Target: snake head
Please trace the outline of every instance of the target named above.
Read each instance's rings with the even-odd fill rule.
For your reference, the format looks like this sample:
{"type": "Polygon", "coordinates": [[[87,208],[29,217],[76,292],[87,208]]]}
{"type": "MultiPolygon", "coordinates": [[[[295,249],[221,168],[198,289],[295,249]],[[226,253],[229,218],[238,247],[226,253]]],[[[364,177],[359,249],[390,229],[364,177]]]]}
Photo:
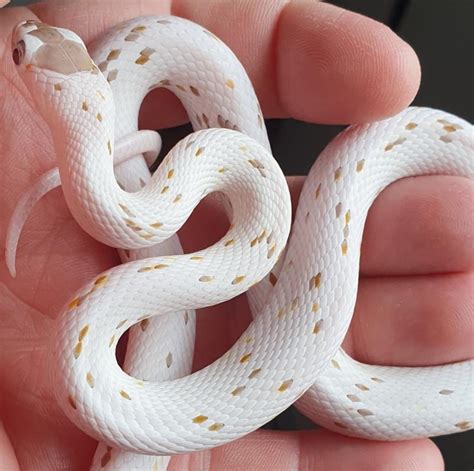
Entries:
{"type": "Polygon", "coordinates": [[[17,25],[14,30],[12,38],[12,60],[21,71],[27,71],[65,77],[80,72],[88,71],[94,73],[99,73],[97,68],[90,57],[82,40],[74,33],[66,29],[54,27],[34,20],[27,20],[17,25]]]}

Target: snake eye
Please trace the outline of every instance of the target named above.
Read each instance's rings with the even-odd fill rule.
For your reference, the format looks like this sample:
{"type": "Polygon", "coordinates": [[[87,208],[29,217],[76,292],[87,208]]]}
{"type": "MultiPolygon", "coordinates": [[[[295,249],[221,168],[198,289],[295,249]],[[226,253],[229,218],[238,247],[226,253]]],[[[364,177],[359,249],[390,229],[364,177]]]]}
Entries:
{"type": "Polygon", "coordinates": [[[12,58],[13,60],[16,65],[20,65],[22,62],[24,57],[25,51],[25,44],[23,40],[20,40],[14,50],[13,49],[12,58]]]}

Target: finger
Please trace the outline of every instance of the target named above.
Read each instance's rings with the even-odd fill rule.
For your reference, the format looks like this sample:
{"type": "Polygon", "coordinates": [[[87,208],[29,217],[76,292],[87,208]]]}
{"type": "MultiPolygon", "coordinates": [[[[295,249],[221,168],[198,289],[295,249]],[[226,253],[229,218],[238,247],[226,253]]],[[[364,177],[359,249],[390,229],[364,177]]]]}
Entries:
{"type": "Polygon", "coordinates": [[[473,293],[474,273],[453,274],[409,277],[362,278],[359,287],[356,309],[344,347],[349,354],[366,363],[403,366],[421,366],[442,364],[474,358],[474,346],[472,342],[472,314],[474,310],[474,297],[473,293]]]}
{"type": "Polygon", "coordinates": [[[20,471],[19,465],[15,455],[15,453],[7,433],[2,422],[0,420],[0,470],[20,471]]]}
{"type": "Polygon", "coordinates": [[[232,443],[212,450],[173,458],[169,467],[170,471],[215,471],[219,470],[234,471],[246,469],[261,471],[271,469],[276,471],[301,470],[332,470],[391,469],[429,470],[434,471],[443,469],[443,462],[437,447],[430,440],[420,440],[400,442],[374,442],[341,436],[327,431],[289,432],[275,432],[260,430],[232,443]]]}
{"type": "MultiPolygon", "coordinates": [[[[118,22],[139,15],[172,13],[190,19],[209,29],[225,41],[237,55],[248,72],[267,116],[289,116],[308,121],[339,123],[370,121],[391,115],[401,110],[412,100],[418,87],[420,75],[418,60],[413,50],[385,26],[362,16],[320,2],[293,2],[266,0],[258,2],[240,1],[230,2],[206,0],[197,2],[187,0],[161,1],[148,0],[141,2],[122,2],[119,10],[113,2],[93,2],[93,9],[90,2],[50,3],[35,5],[33,10],[43,21],[73,29],[87,42],[96,38],[118,22]]],[[[181,108],[168,95],[157,117],[156,104],[158,97],[164,98],[165,94],[155,94],[153,99],[144,109],[144,125],[154,128],[173,125],[184,119],[181,108]]]]}
{"type": "Polygon", "coordinates": [[[467,271],[474,269],[474,222],[472,218],[474,211],[474,183],[466,178],[446,176],[428,176],[404,179],[396,182],[383,191],[371,207],[365,228],[361,259],[361,272],[365,276],[410,275],[467,271]]]}

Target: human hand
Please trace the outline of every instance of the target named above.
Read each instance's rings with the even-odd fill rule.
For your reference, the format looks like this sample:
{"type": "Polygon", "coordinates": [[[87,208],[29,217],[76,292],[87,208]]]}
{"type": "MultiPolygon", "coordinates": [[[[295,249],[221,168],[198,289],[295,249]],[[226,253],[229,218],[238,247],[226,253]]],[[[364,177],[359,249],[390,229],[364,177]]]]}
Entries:
{"type": "MultiPolygon", "coordinates": [[[[329,5],[308,2],[285,5],[281,2],[209,2],[209,8],[195,2],[146,2],[121,2],[121,12],[110,2],[49,3],[28,9],[8,9],[0,12],[1,90],[7,91],[2,98],[1,126],[5,131],[0,150],[4,171],[0,177],[2,205],[0,215],[3,239],[8,218],[23,188],[54,164],[54,153],[45,123],[29,106],[29,95],[16,77],[10,58],[9,34],[17,22],[37,16],[43,21],[73,29],[88,42],[122,19],[144,14],[174,13],[202,24],[223,39],[238,55],[250,75],[267,117],[286,116],[322,123],[341,123],[371,121],[396,113],[410,102],[419,83],[419,66],[412,50],[380,24],[329,5]]],[[[412,365],[434,364],[464,359],[470,357],[469,316],[473,306],[468,289],[472,282],[473,254],[468,249],[472,244],[472,184],[458,177],[427,177],[397,182],[380,195],[369,215],[362,253],[362,276],[355,318],[344,347],[359,360],[387,364],[412,365]]],[[[3,436],[4,468],[15,469],[17,459],[23,469],[86,469],[97,444],[64,418],[54,401],[46,377],[45,347],[54,315],[75,290],[98,273],[118,263],[115,251],[99,244],[83,233],[72,219],[58,190],[39,204],[27,226],[19,248],[18,278],[11,281],[3,263],[0,274],[0,313],[2,418],[17,456],[9,455],[9,441],[3,436]]],[[[398,468],[443,469],[438,451],[428,440],[393,443],[371,442],[344,437],[325,431],[289,433],[258,431],[232,444],[211,451],[175,458],[170,469],[295,469],[341,469],[398,468]]],[[[250,320],[244,297],[199,314],[195,370],[221,355],[230,346],[250,320]]],[[[181,237],[186,252],[209,244],[225,230],[225,218],[214,208],[203,204],[183,229],[181,237]]],[[[142,126],[153,129],[176,124],[185,118],[175,98],[159,90],[143,108],[142,126]],[[158,100],[160,104],[160,115],[155,117],[158,100]]],[[[297,195],[303,179],[291,179],[293,195],[297,195]]]]}

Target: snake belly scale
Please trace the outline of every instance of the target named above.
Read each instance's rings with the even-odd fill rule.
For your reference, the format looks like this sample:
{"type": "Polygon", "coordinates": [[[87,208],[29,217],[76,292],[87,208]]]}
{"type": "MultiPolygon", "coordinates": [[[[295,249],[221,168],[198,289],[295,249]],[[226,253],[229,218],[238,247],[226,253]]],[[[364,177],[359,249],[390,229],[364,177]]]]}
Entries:
{"type": "Polygon", "coordinates": [[[298,407],[320,423],[338,432],[374,439],[402,439],[468,430],[474,419],[472,400],[473,361],[431,368],[394,368],[359,364],[339,350],[351,318],[356,300],[361,239],[367,211],[376,197],[391,182],[412,175],[448,174],[473,178],[473,125],[448,113],[425,108],[410,108],[389,120],[349,128],[332,141],[314,164],[302,191],[290,241],[277,272],[269,272],[283,252],[290,231],[291,207],[286,181],[270,152],[261,111],[247,75],[233,54],[219,39],[199,26],[177,17],[147,17],[135,19],[116,27],[97,43],[93,63],[80,39],[69,31],[32,22],[18,26],[14,34],[15,52],[20,46],[19,70],[51,128],[65,197],[71,212],[84,230],[108,245],[125,249],[142,249],[156,245],[176,233],[202,198],[216,191],[228,197],[231,228],[215,245],[196,253],[134,260],[105,272],[76,293],[60,315],[52,344],[53,384],[62,409],[80,428],[111,446],[138,453],[162,455],[195,451],[227,443],[261,426],[298,399],[298,407]],[[137,379],[123,372],[114,360],[117,341],[127,329],[154,316],[165,316],[223,302],[251,288],[255,318],[236,344],[219,360],[192,375],[160,382],[137,379]],[[150,89],[160,86],[170,89],[180,98],[196,131],[182,141],[168,154],[152,179],[134,193],[124,191],[114,179],[113,158],[115,139],[136,132],[139,106],[150,89]],[[73,67],[59,59],[63,53],[72,61],[73,67]]]}

